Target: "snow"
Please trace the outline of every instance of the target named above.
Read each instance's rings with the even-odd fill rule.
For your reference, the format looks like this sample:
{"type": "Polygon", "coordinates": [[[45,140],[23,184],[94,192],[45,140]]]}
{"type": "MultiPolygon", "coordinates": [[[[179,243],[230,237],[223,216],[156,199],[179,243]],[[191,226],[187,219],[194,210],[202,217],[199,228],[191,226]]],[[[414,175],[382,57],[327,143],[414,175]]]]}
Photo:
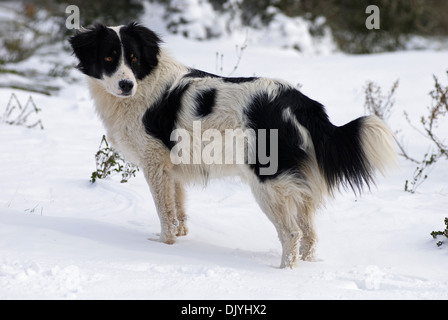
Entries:
{"type": "MultiPolygon", "coordinates": [[[[238,41],[238,43],[244,41],[252,45],[262,45],[272,47],[293,49],[304,55],[311,56],[317,54],[326,55],[339,51],[333,38],[330,28],[324,25],[325,17],[318,17],[313,21],[300,17],[288,17],[279,10],[272,6],[268,7],[266,14],[273,17],[269,22],[262,22],[260,16],[254,16],[249,24],[243,22],[243,16],[240,7],[243,0],[230,0],[223,4],[222,10],[215,10],[209,0],[176,0],[170,2],[167,9],[161,4],[144,2],[145,12],[141,20],[146,21],[162,33],[172,33],[181,35],[189,39],[204,41],[213,39],[238,41]]],[[[414,42],[419,43],[418,38],[414,42]]],[[[436,43],[435,39],[430,43],[436,43]]],[[[424,43],[423,39],[419,42],[424,43]]]]}
{"type": "MultiPolygon", "coordinates": [[[[258,207],[248,188],[236,179],[212,181],[206,189],[196,186],[189,187],[187,207],[190,233],[171,246],[147,239],[157,237],[159,222],[149,190],[141,172],[122,185],[118,176],[90,184],[89,179],[95,167],[94,157],[104,131],[95,113],[82,76],[74,69],[69,75],[81,81],[66,84],[61,78],[53,81],[63,87],[57,94],[49,96],[4,88],[0,88],[0,108],[5,108],[13,91],[23,105],[31,95],[41,112],[36,116],[43,122],[44,130],[0,124],[0,299],[448,299],[448,246],[437,247],[429,232],[442,229],[448,206],[448,173],[446,161],[441,160],[415,195],[403,191],[404,182],[412,176],[415,165],[401,159],[401,167],[378,179],[377,186],[358,198],[348,192],[342,192],[316,215],[316,223],[319,239],[316,262],[303,262],[294,270],[279,269],[281,248],[274,228],[258,207]]],[[[433,73],[445,84],[448,51],[413,51],[357,56],[340,54],[303,55],[292,49],[282,49],[263,43],[253,43],[244,51],[241,62],[234,76],[269,76],[301,84],[303,93],[325,104],[333,124],[340,125],[364,114],[363,87],[368,79],[377,82],[385,93],[396,79],[400,81],[390,125],[403,137],[411,152],[419,156],[428,150],[429,142],[409,127],[403,116],[405,109],[416,125],[430,103],[429,91],[433,88],[433,73]]],[[[229,74],[237,60],[235,45],[241,45],[241,37],[199,42],[168,34],[160,24],[155,27],[164,37],[165,45],[174,56],[186,64],[211,72],[216,72],[216,51],[223,54],[223,74],[229,74]]],[[[48,55],[44,53],[27,61],[37,70],[45,72],[49,61],[76,61],[67,52],[48,55]]],[[[441,135],[447,137],[448,127],[440,125],[441,135]]]]}

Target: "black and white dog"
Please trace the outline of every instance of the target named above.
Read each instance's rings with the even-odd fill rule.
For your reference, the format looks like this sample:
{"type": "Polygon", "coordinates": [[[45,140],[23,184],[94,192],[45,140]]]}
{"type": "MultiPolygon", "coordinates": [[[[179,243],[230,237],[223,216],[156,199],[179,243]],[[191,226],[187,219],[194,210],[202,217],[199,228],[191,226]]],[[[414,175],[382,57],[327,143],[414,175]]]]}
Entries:
{"type": "Polygon", "coordinates": [[[191,182],[205,182],[210,178],[236,174],[248,183],[257,202],[276,228],[283,250],[281,267],[294,267],[299,259],[312,261],[317,240],[312,217],[326,196],[331,196],[341,185],[359,191],[372,183],[376,168],[381,172],[396,161],[393,135],[384,123],[376,117],[361,117],[341,127],[334,126],[329,120],[322,105],[306,96],[286,82],[264,78],[227,78],[190,68],[173,59],[160,45],[161,40],[154,32],[133,21],[128,26],[110,27],[98,25],[79,31],[69,41],[79,62],[77,68],[88,76],[88,85],[98,113],[106,128],[108,141],[130,161],[138,165],[143,171],[155,201],[161,225],[160,241],[172,245],[178,236],[187,235],[184,185],[191,182]],[[238,154],[238,143],[243,153],[238,154]]]}

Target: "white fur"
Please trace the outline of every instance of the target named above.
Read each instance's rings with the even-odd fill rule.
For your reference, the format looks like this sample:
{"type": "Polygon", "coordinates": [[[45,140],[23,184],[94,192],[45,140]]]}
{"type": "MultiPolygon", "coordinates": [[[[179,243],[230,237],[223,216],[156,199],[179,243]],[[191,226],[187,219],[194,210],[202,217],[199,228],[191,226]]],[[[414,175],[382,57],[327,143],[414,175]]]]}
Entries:
{"type": "Polygon", "coordinates": [[[393,167],[398,165],[397,158],[396,145],[393,139],[393,133],[385,124],[382,120],[374,116],[369,116],[364,121],[361,138],[362,138],[362,142],[363,150],[371,166],[377,169],[384,175],[389,167],[393,167]]]}

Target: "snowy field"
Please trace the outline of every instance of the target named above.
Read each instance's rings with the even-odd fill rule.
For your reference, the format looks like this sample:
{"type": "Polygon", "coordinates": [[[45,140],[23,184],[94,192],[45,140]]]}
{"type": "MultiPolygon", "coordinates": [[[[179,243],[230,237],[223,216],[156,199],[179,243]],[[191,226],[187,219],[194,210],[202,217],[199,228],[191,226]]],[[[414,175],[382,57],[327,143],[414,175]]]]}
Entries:
{"type": "MultiPolygon", "coordinates": [[[[319,239],[316,262],[303,262],[294,270],[280,270],[281,247],[273,226],[259,209],[248,188],[236,179],[212,181],[208,187],[191,186],[188,190],[189,235],[181,238],[172,246],[148,240],[159,232],[158,217],[148,188],[141,172],[127,183],[121,184],[117,176],[91,184],[89,178],[96,165],[94,157],[104,131],[95,113],[82,76],[74,69],[70,74],[81,81],[69,84],[60,79],[53,80],[63,88],[56,95],[50,96],[9,89],[0,89],[0,115],[14,92],[24,105],[30,95],[41,111],[38,116],[45,130],[0,124],[0,299],[448,299],[448,246],[437,247],[429,232],[442,229],[444,217],[448,216],[448,169],[446,161],[441,160],[415,195],[403,191],[404,181],[412,177],[415,165],[400,158],[400,167],[378,180],[377,186],[360,197],[343,191],[316,216],[319,239]]],[[[416,125],[430,103],[429,91],[433,88],[433,73],[445,85],[448,66],[448,51],[415,51],[359,56],[339,54],[301,56],[295,51],[253,44],[245,50],[235,76],[265,76],[284,79],[294,84],[300,83],[302,92],[326,105],[332,123],[341,125],[365,114],[363,88],[367,80],[376,81],[386,92],[395,80],[400,80],[390,126],[399,131],[409,151],[420,159],[431,144],[407,125],[402,112],[406,110],[416,125]]],[[[188,65],[213,73],[217,72],[216,51],[223,55],[223,75],[230,73],[237,60],[235,45],[241,45],[244,39],[232,38],[220,41],[197,42],[165,34],[165,45],[176,58],[188,65]]],[[[14,67],[45,69],[49,61],[76,62],[67,52],[43,53],[14,67]]],[[[439,128],[444,137],[448,137],[448,127],[439,128]]]]}

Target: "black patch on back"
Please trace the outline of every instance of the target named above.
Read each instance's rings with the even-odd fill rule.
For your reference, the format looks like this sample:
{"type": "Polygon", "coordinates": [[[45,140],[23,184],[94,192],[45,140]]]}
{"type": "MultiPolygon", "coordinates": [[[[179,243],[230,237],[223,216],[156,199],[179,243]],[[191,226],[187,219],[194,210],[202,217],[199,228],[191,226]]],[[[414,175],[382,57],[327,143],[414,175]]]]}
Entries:
{"type": "Polygon", "coordinates": [[[194,78],[208,78],[206,77],[213,78],[217,78],[222,79],[223,82],[229,83],[233,83],[238,84],[248,82],[252,82],[258,79],[257,77],[224,77],[213,74],[203,71],[195,69],[190,69],[189,73],[185,75],[185,77],[194,78]]]}
{"type": "Polygon", "coordinates": [[[104,74],[109,75],[113,74],[117,70],[121,55],[121,44],[118,35],[112,30],[101,24],[97,24],[84,31],[79,31],[73,36],[69,38],[69,41],[75,54],[79,61],[77,67],[80,71],[89,76],[94,78],[101,79],[104,74]],[[111,62],[106,60],[107,56],[111,58],[111,62]]]}
{"type": "Polygon", "coordinates": [[[257,77],[223,77],[222,80],[227,83],[233,83],[238,84],[248,82],[252,82],[258,79],[257,77]]]}
{"type": "Polygon", "coordinates": [[[162,141],[167,148],[170,149],[174,146],[175,142],[170,140],[170,136],[175,127],[178,114],[182,105],[182,99],[184,94],[189,87],[189,83],[178,86],[171,90],[167,89],[160,99],[147,109],[142,118],[142,120],[146,133],[162,141]]]}
{"type": "Polygon", "coordinates": [[[220,76],[213,74],[200,70],[194,69],[190,69],[190,72],[185,75],[185,77],[192,78],[203,78],[207,77],[214,78],[221,78],[220,76]]]}
{"type": "Polygon", "coordinates": [[[130,66],[137,79],[141,80],[152,72],[152,71],[158,64],[158,55],[160,51],[159,44],[162,42],[159,36],[149,29],[135,22],[131,22],[127,26],[120,28],[120,35],[123,46],[124,56],[126,64],[130,66]]]}
{"type": "Polygon", "coordinates": [[[197,95],[195,99],[196,109],[196,115],[200,117],[204,117],[210,114],[212,111],[216,101],[216,89],[212,89],[204,90],[197,95]]]}
{"type": "Polygon", "coordinates": [[[259,129],[266,129],[267,138],[266,141],[266,156],[273,160],[270,149],[270,138],[271,140],[270,130],[274,129],[278,130],[278,168],[276,173],[272,175],[260,175],[260,168],[265,167],[270,167],[269,163],[265,165],[261,164],[257,153],[256,164],[249,164],[261,182],[274,178],[283,173],[288,172],[295,175],[300,176],[300,164],[307,159],[307,155],[305,151],[301,149],[302,139],[295,125],[290,121],[283,120],[283,110],[292,104],[291,97],[288,93],[279,95],[277,99],[270,99],[267,93],[263,92],[256,95],[245,110],[245,114],[248,127],[256,131],[257,143],[259,138],[259,129]]]}

